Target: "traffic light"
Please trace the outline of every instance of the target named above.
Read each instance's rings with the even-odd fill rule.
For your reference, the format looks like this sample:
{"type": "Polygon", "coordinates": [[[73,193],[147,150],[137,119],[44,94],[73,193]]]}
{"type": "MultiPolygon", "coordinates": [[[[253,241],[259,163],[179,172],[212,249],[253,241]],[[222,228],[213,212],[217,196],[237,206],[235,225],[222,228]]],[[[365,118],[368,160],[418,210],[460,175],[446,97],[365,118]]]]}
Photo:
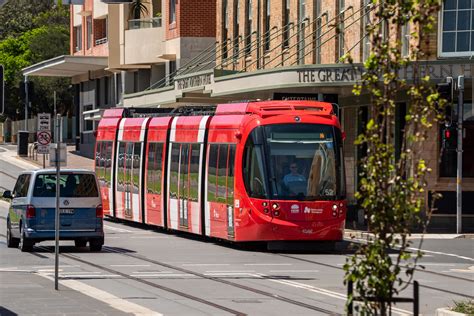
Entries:
{"type": "Polygon", "coordinates": [[[441,97],[441,98],[446,99],[448,103],[451,103],[453,100],[454,88],[452,78],[448,77],[448,82],[440,83],[437,84],[437,90],[441,97]]]}
{"type": "Polygon", "coordinates": [[[443,126],[441,129],[442,147],[444,150],[451,151],[455,151],[457,148],[457,129],[455,125],[453,124],[454,125],[447,126],[443,126]]]}

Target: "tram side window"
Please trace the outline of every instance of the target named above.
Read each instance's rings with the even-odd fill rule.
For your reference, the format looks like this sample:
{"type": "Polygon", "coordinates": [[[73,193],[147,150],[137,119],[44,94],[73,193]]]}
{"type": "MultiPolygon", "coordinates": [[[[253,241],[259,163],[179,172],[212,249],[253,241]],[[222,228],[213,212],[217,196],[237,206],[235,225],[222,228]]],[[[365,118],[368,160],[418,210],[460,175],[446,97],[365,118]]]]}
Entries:
{"type": "Polygon", "coordinates": [[[236,145],[229,145],[228,164],[227,186],[227,204],[229,205],[233,205],[234,203],[234,175],[235,161],[235,157],[236,145]]]}
{"type": "Polygon", "coordinates": [[[171,151],[170,172],[170,185],[169,189],[170,193],[170,197],[175,198],[179,197],[178,196],[178,174],[179,168],[180,148],[180,144],[175,143],[171,143],[171,151]]]}
{"type": "Polygon", "coordinates": [[[201,147],[201,145],[197,144],[192,144],[191,147],[190,173],[190,184],[189,199],[193,201],[198,201],[199,176],[199,172],[200,168],[199,163],[201,147]]]}
{"type": "Polygon", "coordinates": [[[218,164],[217,195],[217,202],[226,203],[227,184],[226,183],[227,163],[228,149],[228,145],[226,144],[219,145],[218,164]]]}
{"type": "Polygon", "coordinates": [[[98,180],[101,181],[102,179],[102,165],[101,167],[102,158],[103,142],[99,141],[96,143],[95,162],[95,170],[98,180]]]}
{"type": "Polygon", "coordinates": [[[141,143],[134,143],[133,157],[132,168],[132,175],[133,193],[137,193],[139,192],[139,188],[140,182],[139,184],[140,176],[140,160],[142,155],[141,151],[142,145],[141,143]]]}
{"type": "Polygon", "coordinates": [[[189,197],[188,191],[189,187],[188,179],[189,157],[189,150],[190,144],[182,144],[181,147],[180,171],[180,177],[179,184],[180,188],[179,197],[182,199],[188,199],[189,197]]]}
{"type": "Polygon", "coordinates": [[[118,155],[117,177],[118,187],[117,185],[117,190],[122,192],[126,190],[124,190],[125,178],[125,172],[124,167],[125,169],[126,149],[126,143],[124,142],[119,142],[118,155]]]}
{"type": "Polygon", "coordinates": [[[106,141],[108,142],[104,142],[105,147],[103,153],[102,151],[102,155],[104,166],[104,177],[106,182],[109,187],[111,186],[112,179],[112,169],[111,171],[112,163],[112,153],[113,143],[110,141],[106,141]]]}
{"type": "Polygon", "coordinates": [[[161,194],[162,165],[162,161],[163,143],[150,143],[149,146],[148,159],[147,182],[147,189],[149,193],[157,194],[161,194]]]}
{"type": "Polygon", "coordinates": [[[217,198],[217,166],[218,150],[219,146],[215,144],[211,144],[209,147],[209,151],[208,180],[207,186],[208,190],[208,194],[207,199],[211,202],[215,202],[217,198]]]}
{"type": "Polygon", "coordinates": [[[261,145],[254,144],[253,139],[254,134],[259,131],[254,130],[248,140],[245,146],[243,166],[243,173],[245,186],[247,190],[250,197],[259,198],[266,198],[268,194],[266,183],[264,176],[264,166],[263,155],[261,145]]]}

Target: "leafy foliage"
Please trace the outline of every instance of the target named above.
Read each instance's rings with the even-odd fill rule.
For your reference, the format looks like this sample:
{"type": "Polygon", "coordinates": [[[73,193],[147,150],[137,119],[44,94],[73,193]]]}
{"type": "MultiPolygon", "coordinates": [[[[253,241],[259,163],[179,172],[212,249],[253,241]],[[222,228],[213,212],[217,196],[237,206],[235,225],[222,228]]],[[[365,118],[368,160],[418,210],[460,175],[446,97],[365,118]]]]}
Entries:
{"type": "Polygon", "coordinates": [[[140,19],[142,14],[144,15],[148,14],[148,9],[146,5],[144,5],[149,3],[149,2],[142,0],[134,0],[130,5],[130,16],[134,19],[140,19]]]}
{"type": "Polygon", "coordinates": [[[454,304],[455,306],[452,310],[455,312],[463,313],[469,315],[474,315],[474,300],[471,300],[467,301],[455,301],[454,304]]]}
{"type": "MultiPolygon", "coordinates": [[[[5,72],[5,103],[6,115],[15,118],[23,118],[24,101],[20,97],[20,84],[23,80],[22,69],[36,63],[67,54],[69,50],[69,11],[61,6],[53,7],[53,1],[35,1],[35,8],[33,8],[30,1],[8,1],[0,10],[0,24],[3,18],[16,19],[12,16],[17,15],[18,22],[6,23],[0,34],[0,64],[4,64],[5,72]],[[28,23],[19,23],[27,18],[28,23]],[[12,7],[12,3],[17,4],[12,7]]],[[[60,97],[58,107],[63,112],[67,111],[71,104],[70,80],[66,78],[50,78],[32,77],[28,79],[35,84],[35,96],[32,100],[32,107],[31,112],[45,111],[52,112],[53,102],[53,91],[57,90],[60,97]]]]}
{"type": "MultiPolygon", "coordinates": [[[[420,155],[422,142],[427,138],[427,131],[440,116],[440,111],[446,103],[430,84],[429,77],[422,77],[417,64],[427,57],[423,49],[427,41],[421,39],[418,34],[426,36],[434,29],[436,13],[440,5],[439,0],[372,0],[372,23],[366,28],[371,44],[371,54],[365,62],[361,83],[354,87],[354,95],[368,93],[372,99],[369,107],[370,119],[363,134],[359,135],[356,144],[367,146],[367,156],[362,162],[361,184],[356,196],[365,212],[368,226],[374,237],[366,243],[360,245],[354,256],[348,258],[344,267],[346,273],[345,281],[352,281],[357,295],[364,299],[359,308],[360,315],[384,315],[391,310],[390,298],[394,297],[407,287],[414,274],[418,259],[422,256],[422,252],[413,253],[409,250],[411,242],[408,238],[414,226],[426,228],[431,213],[430,209],[423,215],[426,177],[430,170],[420,155]],[[409,99],[400,157],[396,157],[394,136],[397,95],[398,91],[406,91],[409,99]],[[401,29],[408,23],[411,28],[410,56],[402,57],[401,29]],[[413,67],[413,78],[401,78],[403,67],[413,67]],[[370,301],[371,296],[377,298],[378,302],[370,301]],[[397,255],[392,259],[389,252],[393,252],[397,255]]],[[[348,297],[348,303],[352,301],[353,297],[348,297]]],[[[345,57],[351,62],[350,55],[345,57]]]]}

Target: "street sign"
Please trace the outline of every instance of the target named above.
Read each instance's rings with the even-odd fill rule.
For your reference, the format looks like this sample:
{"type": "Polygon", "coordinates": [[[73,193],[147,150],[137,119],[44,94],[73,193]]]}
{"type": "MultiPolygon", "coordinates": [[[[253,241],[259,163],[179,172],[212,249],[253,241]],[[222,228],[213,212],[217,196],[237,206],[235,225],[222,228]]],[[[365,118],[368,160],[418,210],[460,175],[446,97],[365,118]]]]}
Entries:
{"type": "Polygon", "coordinates": [[[51,113],[39,113],[38,116],[37,143],[38,141],[37,150],[37,154],[48,154],[50,145],[52,139],[51,132],[51,113]]]}
{"type": "Polygon", "coordinates": [[[39,113],[38,116],[38,132],[41,131],[50,131],[51,129],[51,123],[50,125],[51,118],[51,114],[49,113],[39,113]]]}
{"type": "Polygon", "coordinates": [[[51,135],[50,131],[48,131],[44,130],[46,131],[41,131],[37,132],[37,140],[39,145],[44,145],[46,146],[50,144],[51,142],[51,135]]]}
{"type": "MultiPolygon", "coordinates": [[[[49,148],[49,152],[50,156],[49,155],[50,165],[52,167],[56,167],[57,157],[56,153],[56,149],[59,145],[57,143],[53,143],[47,148],[49,148]]],[[[67,166],[67,147],[65,143],[61,143],[59,147],[60,148],[59,159],[60,166],[64,166],[63,167],[67,166]]]]}

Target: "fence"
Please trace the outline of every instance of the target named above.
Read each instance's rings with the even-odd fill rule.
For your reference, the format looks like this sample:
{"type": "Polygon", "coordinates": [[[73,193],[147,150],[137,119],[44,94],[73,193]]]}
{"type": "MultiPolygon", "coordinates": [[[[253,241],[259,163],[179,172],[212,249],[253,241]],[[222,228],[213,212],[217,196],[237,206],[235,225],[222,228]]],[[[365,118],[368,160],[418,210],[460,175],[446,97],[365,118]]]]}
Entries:
{"type": "MultiPolygon", "coordinates": [[[[29,142],[34,142],[36,139],[36,134],[38,121],[36,117],[28,120],[27,125],[25,125],[25,120],[13,121],[7,119],[4,123],[0,123],[0,142],[17,143],[18,141],[18,131],[22,131],[27,130],[29,133],[29,142]]],[[[61,133],[60,137],[63,142],[67,142],[72,143],[75,141],[76,129],[75,119],[73,116],[72,118],[62,117],[61,122],[61,133]]],[[[52,119],[51,126],[52,132],[54,135],[54,129],[53,127],[54,123],[52,119]]]]}

